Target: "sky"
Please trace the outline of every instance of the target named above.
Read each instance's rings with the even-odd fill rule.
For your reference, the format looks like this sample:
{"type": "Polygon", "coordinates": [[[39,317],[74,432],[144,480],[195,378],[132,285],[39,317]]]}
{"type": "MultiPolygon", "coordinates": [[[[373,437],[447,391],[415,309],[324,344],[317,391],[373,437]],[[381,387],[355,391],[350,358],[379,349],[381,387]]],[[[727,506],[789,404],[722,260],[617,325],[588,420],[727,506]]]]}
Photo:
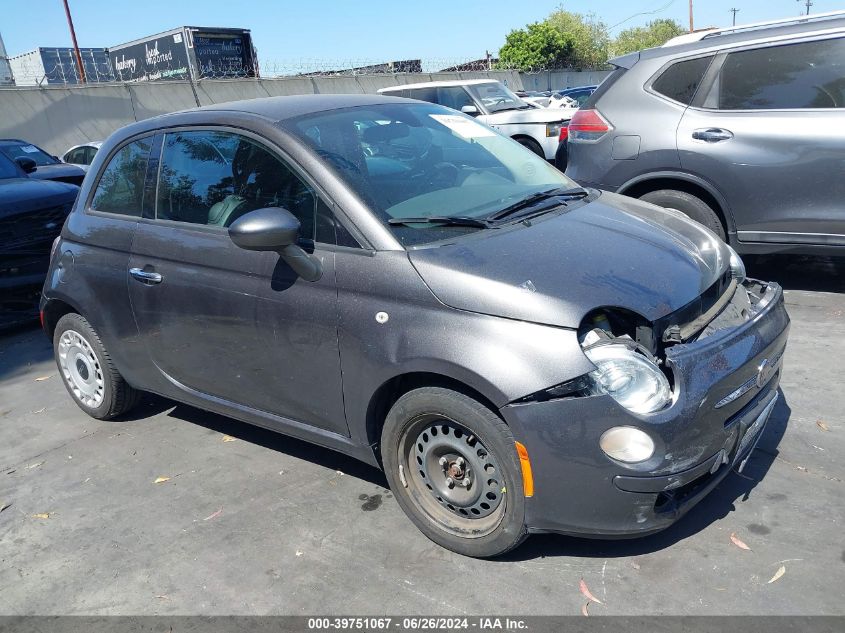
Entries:
{"type": "MultiPolygon", "coordinates": [[[[293,69],[299,64],[310,66],[318,59],[333,67],[406,59],[443,60],[443,67],[462,61],[483,58],[487,50],[495,55],[510,30],[541,20],[559,7],[578,13],[594,12],[613,29],[613,34],[629,26],[638,26],[657,18],[672,18],[688,26],[688,0],[416,0],[143,0],[131,2],[107,2],[103,0],[69,0],[80,47],[108,47],[183,25],[240,27],[250,29],[263,71],[293,69]]],[[[28,0],[25,10],[9,10],[23,5],[17,0],[0,0],[0,32],[10,56],[40,47],[69,46],[71,42],[61,0],[28,0]]],[[[744,23],[793,16],[804,10],[804,0],[694,0],[696,27],[730,25],[732,7],[738,8],[737,23],[744,23]]],[[[845,0],[813,0],[812,13],[845,9],[845,0]]]]}

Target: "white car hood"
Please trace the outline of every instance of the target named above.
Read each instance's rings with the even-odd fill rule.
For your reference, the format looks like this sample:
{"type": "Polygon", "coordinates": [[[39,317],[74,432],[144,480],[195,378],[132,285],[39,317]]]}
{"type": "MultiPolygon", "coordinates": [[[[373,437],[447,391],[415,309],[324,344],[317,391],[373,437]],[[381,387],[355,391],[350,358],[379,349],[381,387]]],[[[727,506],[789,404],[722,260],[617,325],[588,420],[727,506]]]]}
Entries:
{"type": "Polygon", "coordinates": [[[485,123],[493,125],[532,123],[546,123],[562,121],[571,119],[575,110],[540,108],[532,108],[521,110],[509,110],[482,116],[482,119],[485,123]]]}

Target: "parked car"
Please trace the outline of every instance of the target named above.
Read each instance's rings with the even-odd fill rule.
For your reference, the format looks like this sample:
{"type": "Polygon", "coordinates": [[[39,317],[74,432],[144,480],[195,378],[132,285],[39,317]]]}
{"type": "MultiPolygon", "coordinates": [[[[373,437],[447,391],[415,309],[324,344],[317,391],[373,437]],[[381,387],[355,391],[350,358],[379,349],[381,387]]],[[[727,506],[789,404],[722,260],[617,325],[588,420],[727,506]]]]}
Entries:
{"type": "Polygon", "coordinates": [[[598,87],[596,84],[592,86],[585,86],[566,89],[551,94],[550,107],[562,107],[557,104],[568,103],[567,99],[575,102],[574,108],[583,106],[598,87]]]}
{"type": "Polygon", "coordinates": [[[59,181],[76,185],[80,185],[84,178],[85,172],[77,166],[63,163],[56,157],[49,154],[42,149],[30,143],[17,139],[0,139],[0,152],[8,158],[18,163],[30,178],[59,181]]]}
{"type": "Polygon", "coordinates": [[[775,404],[789,321],[779,285],[746,279],[741,261],[728,245],[684,215],[615,194],[583,189],[548,163],[469,116],[438,105],[376,95],[304,95],[228,103],[149,119],[116,131],[99,150],[55,250],[40,307],[62,379],[76,405],[94,418],[107,419],[127,413],[144,390],[313,442],[383,468],[398,503],[425,535],[445,547],[470,556],[493,556],[516,546],[530,531],[612,536],[644,535],[671,525],[733,469],[744,466],[775,404]]]}
{"type": "Polygon", "coordinates": [[[63,183],[30,179],[15,162],[0,153],[0,328],[38,318],[38,301],[48,268],[51,244],[58,236],[79,190],[76,186],[63,183]]]}
{"type": "Polygon", "coordinates": [[[635,53],[611,61],[616,68],[574,117],[569,128],[569,175],[583,184],[621,193],[681,211],[729,241],[741,253],[791,252],[828,254],[845,250],[845,183],[841,162],[845,148],[845,11],[836,13],[683,35],[682,43],[635,53]]]}
{"type": "Polygon", "coordinates": [[[61,159],[64,163],[76,165],[86,172],[102,143],[101,141],[95,141],[74,146],[68,149],[63,155],[61,159]]]}
{"type": "Polygon", "coordinates": [[[545,108],[532,108],[518,97],[498,80],[469,80],[419,83],[380,89],[379,94],[406,97],[439,104],[478,118],[482,122],[512,138],[538,155],[552,161],[557,150],[561,127],[571,118],[572,114],[558,110],[551,111],[545,108]]]}

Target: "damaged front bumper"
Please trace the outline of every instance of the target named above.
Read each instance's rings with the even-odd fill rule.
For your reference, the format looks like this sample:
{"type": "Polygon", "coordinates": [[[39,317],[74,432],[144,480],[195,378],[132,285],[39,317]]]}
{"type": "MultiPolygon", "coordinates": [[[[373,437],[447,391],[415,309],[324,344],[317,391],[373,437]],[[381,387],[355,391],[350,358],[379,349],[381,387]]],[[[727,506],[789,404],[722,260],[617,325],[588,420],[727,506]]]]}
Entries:
{"type": "Polygon", "coordinates": [[[500,409],[516,438],[528,449],[534,480],[534,495],[526,500],[526,523],[532,532],[554,532],[610,538],[646,535],[668,527],[713,489],[733,468],[743,468],[777,402],[781,365],[790,324],[780,286],[747,281],[743,290],[750,289],[755,299],[750,318],[740,319],[733,312],[724,313],[721,327],[713,327],[695,341],[666,348],[666,362],[674,377],[674,400],[667,409],[651,415],[637,415],[625,410],[607,395],[570,397],[542,402],[514,403],[500,409]],[[622,464],[602,453],[598,441],[606,430],[620,426],[633,426],[649,434],[657,447],[651,459],[637,464],[622,464]]]}

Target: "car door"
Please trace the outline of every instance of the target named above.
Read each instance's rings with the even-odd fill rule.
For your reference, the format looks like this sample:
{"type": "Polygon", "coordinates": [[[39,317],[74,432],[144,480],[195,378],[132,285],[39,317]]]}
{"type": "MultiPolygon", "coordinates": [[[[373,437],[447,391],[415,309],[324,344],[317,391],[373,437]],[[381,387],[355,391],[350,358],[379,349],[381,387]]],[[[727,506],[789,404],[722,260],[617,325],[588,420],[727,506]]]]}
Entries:
{"type": "Polygon", "coordinates": [[[337,334],[337,296],[334,271],[334,252],[326,249],[315,231],[318,194],[274,151],[252,136],[223,129],[182,129],[167,132],[163,137],[155,204],[146,208],[133,242],[130,264],[130,296],[137,326],[153,363],[167,383],[196,397],[215,398],[228,405],[249,408],[348,435],[343,408],[337,334]],[[301,221],[302,244],[321,260],[323,275],[317,283],[300,280],[277,254],[242,250],[230,240],[227,229],[234,220],[255,209],[284,206],[301,221]]]}
{"type": "Polygon", "coordinates": [[[677,133],[681,164],[685,169],[708,180],[727,198],[740,242],[758,242],[845,245],[845,81],[845,39],[841,36],[822,40],[761,46],[722,53],[711,68],[712,86],[685,112],[677,133]]]}

